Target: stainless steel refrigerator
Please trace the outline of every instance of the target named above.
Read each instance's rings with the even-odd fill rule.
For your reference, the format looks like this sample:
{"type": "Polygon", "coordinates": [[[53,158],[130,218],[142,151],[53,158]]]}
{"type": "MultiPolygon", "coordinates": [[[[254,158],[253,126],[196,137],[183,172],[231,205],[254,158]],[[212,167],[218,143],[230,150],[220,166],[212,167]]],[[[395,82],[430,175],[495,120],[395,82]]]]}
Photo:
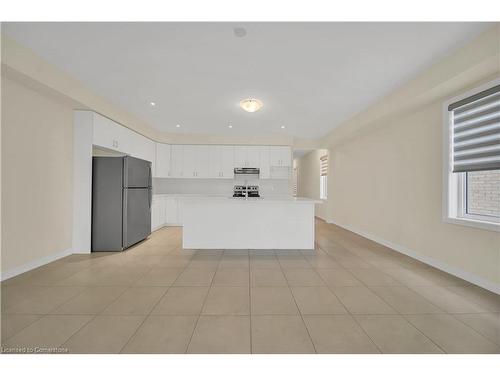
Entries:
{"type": "Polygon", "coordinates": [[[121,251],[147,238],[151,232],[152,173],[151,175],[151,162],[128,156],[123,157],[93,157],[92,186],[92,251],[121,251]]]}

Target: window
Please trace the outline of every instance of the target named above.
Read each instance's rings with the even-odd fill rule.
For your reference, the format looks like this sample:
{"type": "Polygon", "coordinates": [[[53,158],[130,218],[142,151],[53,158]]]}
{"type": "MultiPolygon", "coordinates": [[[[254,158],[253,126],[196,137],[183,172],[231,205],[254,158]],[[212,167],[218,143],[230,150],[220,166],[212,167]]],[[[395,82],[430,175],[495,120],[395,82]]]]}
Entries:
{"type": "Polygon", "coordinates": [[[489,170],[487,171],[466,172],[465,182],[466,186],[466,198],[465,213],[469,215],[478,215],[495,218],[500,218],[500,170],[489,170]]]}
{"type": "Polygon", "coordinates": [[[320,199],[326,200],[327,198],[327,184],[328,162],[328,157],[329,156],[325,155],[321,157],[320,158],[320,199]]]}
{"type": "Polygon", "coordinates": [[[444,217],[446,221],[461,224],[496,230],[500,230],[500,80],[495,81],[447,102],[445,106],[445,131],[444,184],[444,217]]]}
{"type": "Polygon", "coordinates": [[[293,169],[293,196],[296,197],[298,193],[298,168],[295,166],[293,169]]]}

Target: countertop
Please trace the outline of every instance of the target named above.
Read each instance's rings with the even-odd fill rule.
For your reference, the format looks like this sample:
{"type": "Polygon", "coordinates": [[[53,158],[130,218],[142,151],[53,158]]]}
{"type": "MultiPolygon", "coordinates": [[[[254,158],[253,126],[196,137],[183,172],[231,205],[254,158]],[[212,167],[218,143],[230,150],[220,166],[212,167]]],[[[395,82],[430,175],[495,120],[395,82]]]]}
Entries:
{"type": "Polygon", "coordinates": [[[309,203],[320,204],[324,202],[322,200],[312,199],[303,197],[281,196],[272,196],[256,198],[236,198],[230,197],[223,195],[214,195],[192,194],[154,194],[153,197],[162,197],[160,196],[168,197],[181,198],[184,200],[219,200],[228,202],[261,203],[279,202],[302,203],[309,203]]]}

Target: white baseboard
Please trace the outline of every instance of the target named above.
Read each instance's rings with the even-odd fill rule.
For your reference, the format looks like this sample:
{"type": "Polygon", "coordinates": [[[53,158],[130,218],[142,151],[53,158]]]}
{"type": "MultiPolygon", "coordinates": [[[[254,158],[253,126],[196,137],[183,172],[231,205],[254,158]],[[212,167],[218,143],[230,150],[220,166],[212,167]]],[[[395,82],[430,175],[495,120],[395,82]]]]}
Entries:
{"type": "Polygon", "coordinates": [[[366,232],[357,229],[348,225],[344,225],[330,219],[327,223],[336,225],[373,241],[427,264],[464,280],[488,290],[497,294],[500,294],[500,284],[495,283],[485,279],[477,275],[455,267],[436,259],[422,255],[401,245],[393,243],[366,232]]]}
{"type": "Polygon", "coordinates": [[[152,232],[154,232],[165,227],[182,227],[183,225],[184,224],[174,223],[166,223],[161,225],[160,225],[156,227],[152,228],[152,232]]]}
{"type": "Polygon", "coordinates": [[[2,271],[0,277],[1,281],[3,281],[23,273],[44,265],[64,257],[72,254],[72,248],[60,252],[49,255],[45,257],[41,258],[35,260],[17,267],[4,271],[2,271]]]}

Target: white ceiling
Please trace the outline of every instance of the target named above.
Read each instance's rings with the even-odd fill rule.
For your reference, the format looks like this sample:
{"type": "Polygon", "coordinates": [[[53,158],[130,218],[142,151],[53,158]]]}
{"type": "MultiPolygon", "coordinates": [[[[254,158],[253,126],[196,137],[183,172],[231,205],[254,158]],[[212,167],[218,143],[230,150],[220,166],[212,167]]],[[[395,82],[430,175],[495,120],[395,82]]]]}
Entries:
{"type": "Polygon", "coordinates": [[[172,132],[259,135],[282,133],[300,137],[313,138],[323,136],[340,123],[363,109],[487,28],[490,24],[472,23],[181,23],[1,23],[3,32],[78,79],[94,91],[138,116],[160,130],[172,132]],[[264,109],[255,113],[246,113],[238,107],[238,101],[252,96],[263,101],[264,109]],[[233,32],[233,27],[244,27],[248,33],[239,39],[233,32]],[[154,108],[149,105],[152,100],[157,104],[154,108]]]}

